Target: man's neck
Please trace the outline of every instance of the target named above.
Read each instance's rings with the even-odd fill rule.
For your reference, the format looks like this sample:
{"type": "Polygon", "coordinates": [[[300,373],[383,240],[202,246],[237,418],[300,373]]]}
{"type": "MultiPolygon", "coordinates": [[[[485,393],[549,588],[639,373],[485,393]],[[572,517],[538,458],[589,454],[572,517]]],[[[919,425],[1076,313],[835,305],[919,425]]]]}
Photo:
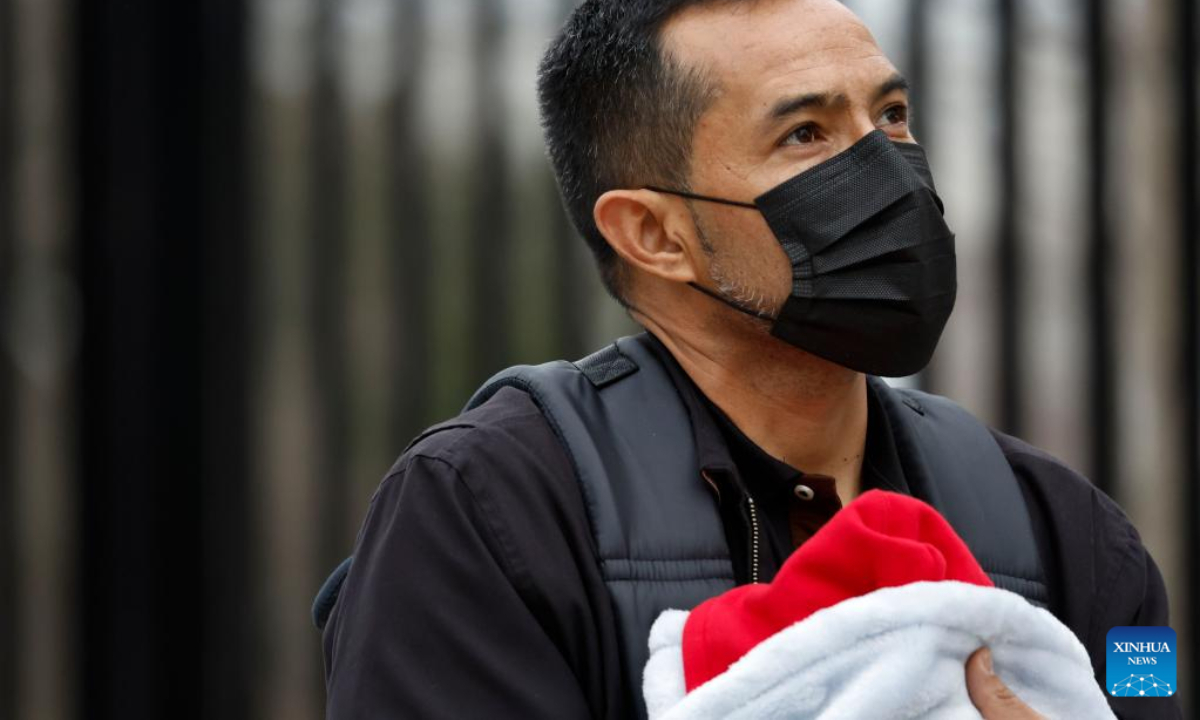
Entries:
{"type": "Polygon", "coordinates": [[[692,342],[651,322],[645,325],[668,349],[699,389],[752,441],[769,454],[806,473],[835,477],[838,494],[844,505],[859,494],[868,418],[865,376],[815,357],[767,336],[748,342],[692,342]]]}

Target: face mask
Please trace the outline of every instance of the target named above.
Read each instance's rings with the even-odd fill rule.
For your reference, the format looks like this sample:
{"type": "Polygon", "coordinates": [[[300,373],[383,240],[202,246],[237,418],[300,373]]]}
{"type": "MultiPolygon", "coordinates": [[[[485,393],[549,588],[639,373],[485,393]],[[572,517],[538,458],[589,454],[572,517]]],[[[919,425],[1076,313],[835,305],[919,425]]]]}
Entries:
{"type": "Polygon", "coordinates": [[[695,288],[744,313],[772,321],[772,335],[803,350],[853,370],[873,375],[900,377],[916,373],[927,365],[954,305],[957,287],[954,236],[945,223],[923,148],[913,143],[893,143],[883,131],[875,131],[841,154],[789,180],[757,198],[753,204],[652,187],[647,188],[692,199],[760,210],[788,257],[793,269],[793,290],[777,317],[762,314],[710,289],[693,284],[695,288]]]}

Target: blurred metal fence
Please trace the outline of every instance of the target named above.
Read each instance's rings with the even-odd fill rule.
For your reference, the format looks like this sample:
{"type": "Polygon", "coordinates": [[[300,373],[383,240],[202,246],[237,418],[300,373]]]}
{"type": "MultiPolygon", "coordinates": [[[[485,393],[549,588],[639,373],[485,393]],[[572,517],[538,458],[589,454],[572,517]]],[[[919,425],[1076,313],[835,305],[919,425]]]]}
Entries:
{"type": "MultiPolygon", "coordinates": [[[[454,413],[478,382],[506,364],[580,355],[630,326],[602,295],[585,251],[565,220],[543,157],[533,87],[539,53],[573,3],[560,0],[216,0],[191,4],[125,0],[0,0],[0,718],[134,717],[319,718],[323,697],[318,634],[308,625],[307,604],[324,573],[348,551],[373,489],[397,453],[421,427],[454,413]]],[[[916,86],[918,135],[928,147],[959,239],[960,301],[933,366],[918,380],[1081,468],[1129,511],[1168,579],[1180,637],[1183,702],[1196,687],[1194,601],[1200,569],[1200,356],[1197,12],[1193,0],[858,0],[851,2],[916,86]]]]}

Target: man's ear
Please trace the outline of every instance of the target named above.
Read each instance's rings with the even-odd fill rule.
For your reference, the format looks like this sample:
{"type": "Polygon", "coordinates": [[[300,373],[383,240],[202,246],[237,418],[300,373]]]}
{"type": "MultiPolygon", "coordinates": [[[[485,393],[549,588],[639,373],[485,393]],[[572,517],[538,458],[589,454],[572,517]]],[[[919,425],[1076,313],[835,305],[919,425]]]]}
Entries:
{"type": "Polygon", "coordinates": [[[627,264],[664,279],[685,283],[696,281],[696,272],[693,263],[693,249],[683,238],[692,231],[690,218],[677,203],[657,192],[648,190],[614,190],[604,193],[597,201],[594,208],[594,220],[602,235],[627,264]]]}

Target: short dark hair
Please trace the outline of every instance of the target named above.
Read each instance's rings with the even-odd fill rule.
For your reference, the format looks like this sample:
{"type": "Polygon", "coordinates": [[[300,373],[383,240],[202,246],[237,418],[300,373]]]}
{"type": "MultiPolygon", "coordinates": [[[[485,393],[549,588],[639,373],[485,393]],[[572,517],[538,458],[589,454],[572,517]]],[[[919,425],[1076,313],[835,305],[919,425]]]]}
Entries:
{"type": "Polygon", "coordinates": [[[598,230],[592,214],[597,198],[612,189],[653,184],[673,185],[685,190],[690,173],[691,147],[695,126],[717,91],[700,70],[684,68],[661,47],[661,27],[670,17],[688,7],[736,0],[586,0],[573,12],[543,58],[539,72],[538,92],[546,145],[567,213],[596,258],[605,289],[622,304],[626,303],[621,261],[598,230]]]}

